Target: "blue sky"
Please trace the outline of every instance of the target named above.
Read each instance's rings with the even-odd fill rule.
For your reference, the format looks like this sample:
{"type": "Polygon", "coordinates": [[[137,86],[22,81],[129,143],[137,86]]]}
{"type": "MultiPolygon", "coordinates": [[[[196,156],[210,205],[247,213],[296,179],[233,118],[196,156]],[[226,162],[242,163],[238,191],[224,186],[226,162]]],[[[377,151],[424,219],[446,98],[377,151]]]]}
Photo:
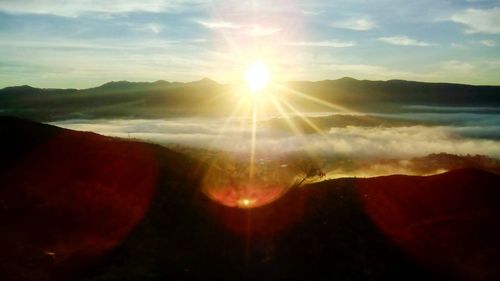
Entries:
{"type": "Polygon", "coordinates": [[[143,0],[139,1],[59,0],[0,0],[0,87],[27,84],[39,87],[62,87],[83,88],[95,86],[112,80],[153,81],[161,79],[172,81],[192,81],[207,77],[223,83],[229,83],[241,79],[246,65],[257,59],[266,61],[275,80],[314,80],[334,79],[348,76],[360,79],[380,80],[397,79],[500,85],[500,1],[432,1],[428,0],[414,1],[392,0],[369,1],[351,0],[329,1],[311,0],[307,1],[287,0],[269,1],[143,0]]]}

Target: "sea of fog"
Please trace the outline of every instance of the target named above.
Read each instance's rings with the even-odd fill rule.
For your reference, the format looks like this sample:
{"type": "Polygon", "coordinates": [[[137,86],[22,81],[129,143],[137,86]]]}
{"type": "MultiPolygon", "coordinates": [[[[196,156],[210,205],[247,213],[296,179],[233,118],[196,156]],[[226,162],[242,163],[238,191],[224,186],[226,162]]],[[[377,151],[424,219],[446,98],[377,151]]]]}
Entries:
{"type": "MultiPolygon", "coordinates": [[[[53,122],[52,124],[66,128],[83,131],[90,131],[105,135],[137,139],[169,146],[179,145],[196,148],[220,150],[231,152],[245,152],[250,151],[254,142],[256,152],[260,154],[282,154],[309,151],[325,156],[360,157],[402,158],[423,156],[434,153],[447,153],[460,155],[477,154],[500,158],[500,113],[482,108],[455,109],[428,107],[414,113],[380,114],[371,114],[371,116],[383,118],[387,117],[410,120],[409,124],[402,126],[375,126],[369,127],[351,126],[327,128],[320,133],[298,134],[290,130],[281,130],[261,125],[266,118],[260,119],[255,125],[255,138],[253,138],[253,124],[250,118],[181,118],[159,119],[96,119],[88,120],[76,119],[53,122]]],[[[335,114],[327,112],[308,113],[308,117],[319,117],[335,114]]]]}

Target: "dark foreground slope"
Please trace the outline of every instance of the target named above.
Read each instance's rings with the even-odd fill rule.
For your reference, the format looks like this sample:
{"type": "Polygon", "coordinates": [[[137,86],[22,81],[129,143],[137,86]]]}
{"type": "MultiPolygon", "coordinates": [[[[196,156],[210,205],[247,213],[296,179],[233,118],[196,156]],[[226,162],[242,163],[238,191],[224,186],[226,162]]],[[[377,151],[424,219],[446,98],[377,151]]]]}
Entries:
{"type": "Polygon", "coordinates": [[[95,134],[71,131],[3,116],[0,120],[1,146],[0,175],[0,280],[389,280],[499,280],[500,248],[500,226],[499,222],[500,176],[478,170],[466,169],[428,177],[393,176],[365,179],[342,179],[323,182],[292,190],[274,203],[257,209],[245,210],[225,207],[211,201],[198,191],[198,183],[203,174],[203,166],[184,156],[158,146],[100,136],[95,134]]]}

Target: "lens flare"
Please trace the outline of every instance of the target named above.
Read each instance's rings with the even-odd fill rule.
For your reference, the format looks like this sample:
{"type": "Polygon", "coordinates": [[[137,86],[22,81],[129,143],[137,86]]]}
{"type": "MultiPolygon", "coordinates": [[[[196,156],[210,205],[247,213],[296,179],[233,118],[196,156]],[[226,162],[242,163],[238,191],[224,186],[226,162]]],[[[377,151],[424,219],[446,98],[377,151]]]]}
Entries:
{"type": "Polygon", "coordinates": [[[255,199],[243,198],[239,200],[238,199],[237,206],[241,208],[246,208],[253,207],[251,206],[255,203],[255,199]]]}

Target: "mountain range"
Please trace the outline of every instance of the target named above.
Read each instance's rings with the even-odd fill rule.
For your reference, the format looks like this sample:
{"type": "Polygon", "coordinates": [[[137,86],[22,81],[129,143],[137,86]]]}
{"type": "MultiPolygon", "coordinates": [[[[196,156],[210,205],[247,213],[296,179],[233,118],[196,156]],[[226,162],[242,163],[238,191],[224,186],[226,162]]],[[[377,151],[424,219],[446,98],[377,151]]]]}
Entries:
{"type": "MultiPolygon", "coordinates": [[[[0,90],[0,113],[42,121],[51,121],[76,118],[107,118],[111,117],[136,118],[160,118],[176,116],[223,116],[229,114],[236,105],[240,94],[245,91],[241,86],[223,85],[206,78],[199,81],[184,83],[162,81],[150,82],[132,82],[124,81],[110,82],[97,87],[85,89],[41,89],[28,86],[8,87],[0,90]]],[[[300,81],[284,83],[270,88],[272,93],[294,105],[300,111],[329,111],[333,109],[324,104],[317,104],[317,100],[358,111],[367,112],[412,112],[419,111],[419,106],[460,107],[478,107],[498,113],[500,104],[500,86],[479,86],[443,83],[430,83],[398,80],[378,81],[358,80],[348,77],[335,80],[329,80],[314,82],[300,81]],[[305,99],[304,94],[310,97],[305,99]]]]}

